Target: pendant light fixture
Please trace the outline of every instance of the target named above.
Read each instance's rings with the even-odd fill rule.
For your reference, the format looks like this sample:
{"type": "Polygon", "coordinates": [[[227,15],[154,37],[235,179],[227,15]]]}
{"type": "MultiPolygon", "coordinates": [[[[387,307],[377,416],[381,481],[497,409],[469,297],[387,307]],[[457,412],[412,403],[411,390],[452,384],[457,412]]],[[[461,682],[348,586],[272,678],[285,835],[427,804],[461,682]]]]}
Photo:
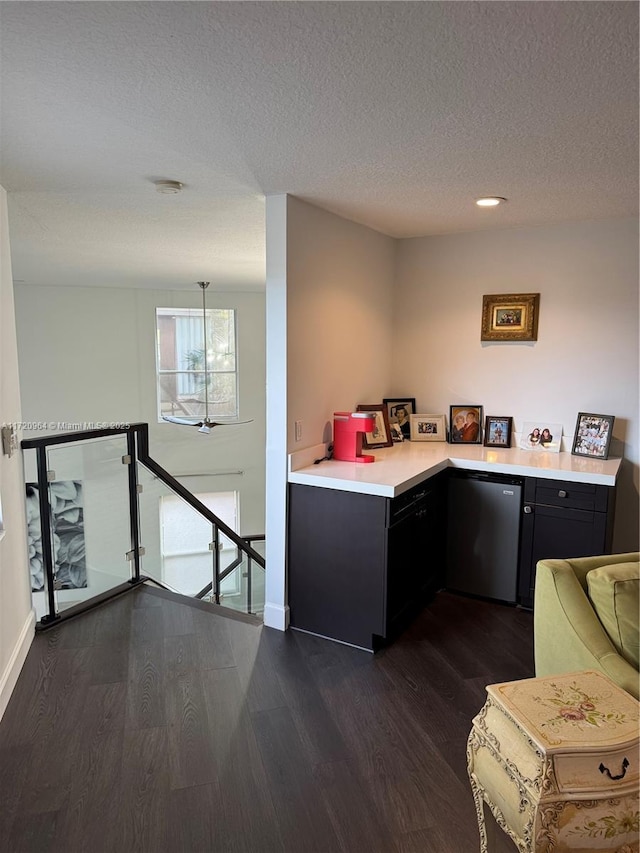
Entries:
{"type": "Polygon", "coordinates": [[[209,419],[209,377],[207,343],[206,301],[205,294],[210,282],[206,281],[196,282],[202,291],[202,313],[203,335],[204,370],[204,381],[205,413],[204,418],[198,418],[180,417],[165,415],[161,415],[164,421],[181,425],[194,426],[198,428],[198,432],[205,434],[210,434],[213,428],[217,426],[242,424],[251,423],[253,420],[215,422],[209,419]]]}

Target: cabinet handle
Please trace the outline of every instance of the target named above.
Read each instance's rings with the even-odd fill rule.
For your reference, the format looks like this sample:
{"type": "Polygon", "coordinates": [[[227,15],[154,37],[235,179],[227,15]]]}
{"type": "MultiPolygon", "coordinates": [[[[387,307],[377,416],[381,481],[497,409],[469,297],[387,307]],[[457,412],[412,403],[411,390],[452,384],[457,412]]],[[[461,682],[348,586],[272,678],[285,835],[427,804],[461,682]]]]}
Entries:
{"type": "Polygon", "coordinates": [[[602,762],[599,766],[599,771],[604,774],[605,773],[612,780],[618,780],[623,778],[626,774],[627,769],[629,765],[629,760],[625,757],[622,762],[622,772],[618,775],[612,775],[609,769],[605,767],[602,762]]]}
{"type": "Polygon", "coordinates": [[[567,492],[564,490],[559,490],[558,493],[558,497],[562,498],[566,498],[567,496],[567,492]]]}
{"type": "Polygon", "coordinates": [[[530,514],[533,512],[533,508],[531,506],[527,505],[525,505],[523,510],[525,514],[530,514]]]}

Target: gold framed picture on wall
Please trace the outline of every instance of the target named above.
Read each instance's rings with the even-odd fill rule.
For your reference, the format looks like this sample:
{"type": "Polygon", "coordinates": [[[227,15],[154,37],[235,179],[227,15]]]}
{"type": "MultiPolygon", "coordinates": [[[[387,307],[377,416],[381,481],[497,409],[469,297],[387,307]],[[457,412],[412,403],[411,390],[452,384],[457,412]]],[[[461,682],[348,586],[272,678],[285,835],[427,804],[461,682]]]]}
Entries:
{"type": "Polygon", "coordinates": [[[532,294],[505,294],[483,295],[483,303],[481,341],[533,341],[537,340],[540,293],[532,294]]]}

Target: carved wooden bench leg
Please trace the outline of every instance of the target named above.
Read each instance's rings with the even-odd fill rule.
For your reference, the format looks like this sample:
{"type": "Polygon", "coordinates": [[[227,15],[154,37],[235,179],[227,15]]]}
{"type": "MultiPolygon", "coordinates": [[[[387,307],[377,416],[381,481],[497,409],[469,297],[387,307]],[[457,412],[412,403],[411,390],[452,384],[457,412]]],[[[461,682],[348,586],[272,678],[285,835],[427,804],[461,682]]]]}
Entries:
{"type": "Polygon", "coordinates": [[[489,810],[485,811],[486,806],[481,791],[476,782],[475,778],[471,774],[470,781],[476,811],[480,840],[480,853],[488,853],[488,849],[487,845],[488,841],[487,836],[486,819],[487,813],[492,821],[493,819],[489,810]]]}
{"type": "Polygon", "coordinates": [[[497,848],[497,840],[498,832],[501,832],[498,827],[495,819],[488,804],[483,799],[483,807],[484,827],[486,843],[486,849],[487,853],[494,853],[497,848]]]}

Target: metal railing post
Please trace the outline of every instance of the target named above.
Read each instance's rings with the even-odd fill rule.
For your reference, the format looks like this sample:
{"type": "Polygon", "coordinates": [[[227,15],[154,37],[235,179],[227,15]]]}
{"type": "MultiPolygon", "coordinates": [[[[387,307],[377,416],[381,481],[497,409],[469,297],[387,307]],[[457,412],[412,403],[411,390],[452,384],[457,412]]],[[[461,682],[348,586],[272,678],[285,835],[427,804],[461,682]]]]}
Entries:
{"type": "Polygon", "coordinates": [[[252,558],[249,556],[247,556],[247,569],[248,567],[247,576],[247,613],[251,613],[252,585],[252,558]]]}
{"type": "Polygon", "coordinates": [[[140,582],[140,530],[139,515],[137,469],[136,442],[134,430],[130,428],[127,432],[127,452],[130,458],[128,469],[129,508],[130,524],[131,549],[133,553],[133,576],[130,582],[135,583],[140,582]]]}
{"type": "Polygon", "coordinates": [[[213,539],[212,543],[213,559],[213,593],[215,604],[220,604],[220,559],[219,536],[219,530],[217,524],[212,524],[213,539]]]}
{"type": "Polygon", "coordinates": [[[51,510],[49,498],[49,485],[47,469],[47,451],[45,446],[38,446],[37,451],[37,479],[38,483],[42,552],[47,588],[47,595],[49,614],[42,618],[41,622],[51,622],[59,618],[56,612],[55,589],[51,520],[51,510]]]}

